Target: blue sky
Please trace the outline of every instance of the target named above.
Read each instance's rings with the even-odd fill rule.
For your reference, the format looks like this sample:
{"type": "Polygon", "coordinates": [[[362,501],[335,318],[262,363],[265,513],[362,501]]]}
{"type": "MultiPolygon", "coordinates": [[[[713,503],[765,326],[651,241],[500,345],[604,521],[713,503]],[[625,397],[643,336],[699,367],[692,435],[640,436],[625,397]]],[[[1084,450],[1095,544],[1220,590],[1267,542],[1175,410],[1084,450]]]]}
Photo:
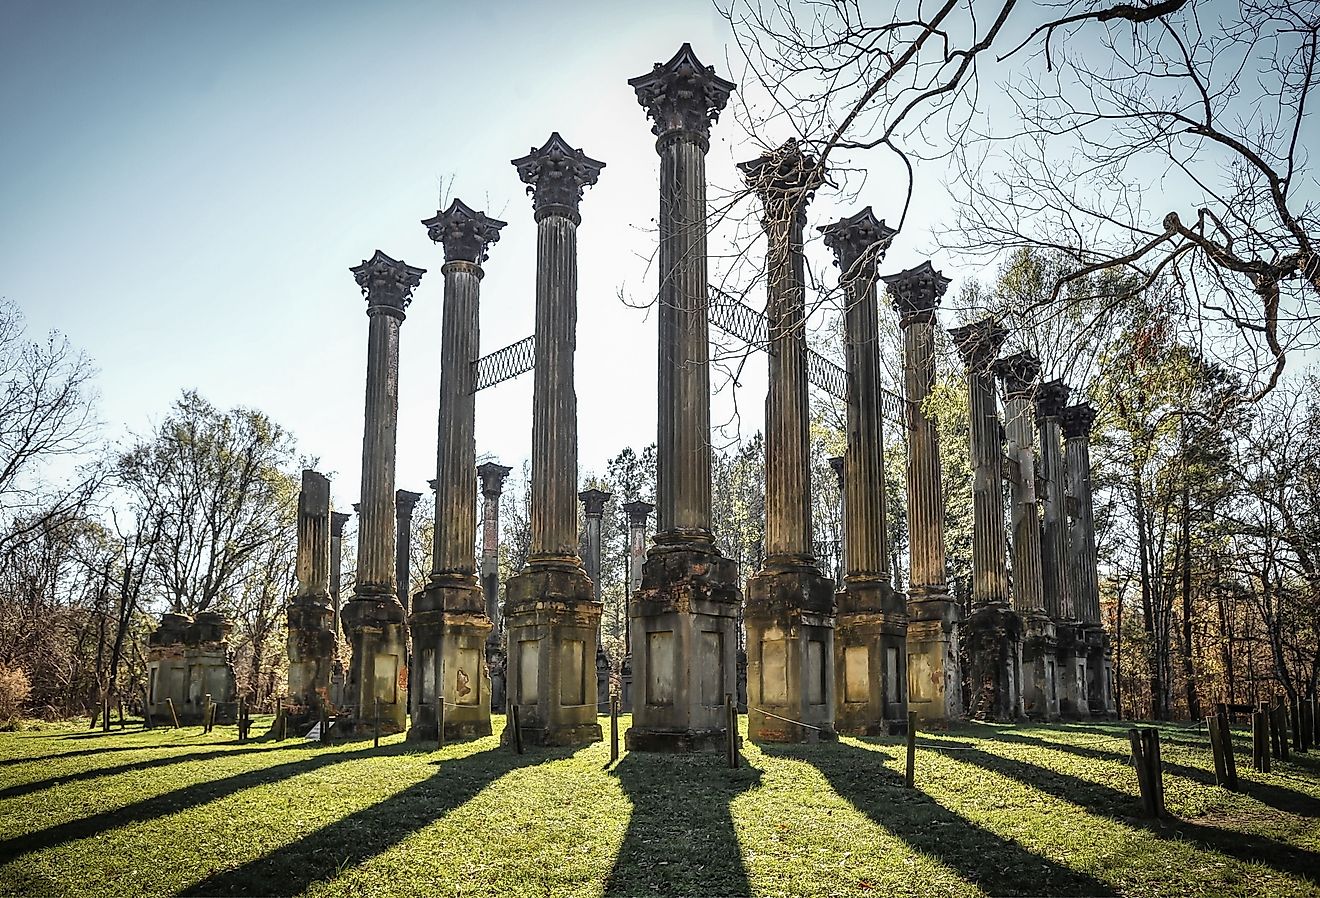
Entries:
{"type": "MultiPolygon", "coordinates": [[[[302,451],[320,458],[341,509],[357,499],[367,324],[364,303],[347,269],[378,249],[427,270],[402,332],[398,486],[419,491],[434,474],[442,256],[418,221],[435,213],[443,191],[510,223],[487,263],[482,300],[482,351],[497,349],[532,332],[535,240],[530,201],[509,162],[556,131],[608,166],[581,206],[578,380],[582,475],[599,470],[618,448],[649,443],[655,434],[655,316],[619,301],[620,290],[643,301],[652,294],[657,162],[648,123],[626,82],[689,41],[703,59],[731,78],[726,27],[708,0],[639,5],[611,3],[497,4],[174,3],[52,4],[8,0],[0,19],[0,209],[0,294],[20,305],[34,334],[58,328],[95,360],[107,437],[147,430],[184,388],[195,388],[218,405],[257,405],[295,433],[302,451]]],[[[529,451],[531,377],[526,375],[478,397],[478,449],[517,467],[529,451]]],[[[729,115],[714,130],[709,164],[711,179],[734,185],[733,163],[757,155],[729,115]]],[[[937,215],[942,202],[924,202],[886,267],[916,265],[927,215],[937,215]]],[[[759,427],[764,363],[755,362],[740,394],[744,433],[759,427]]],[[[896,218],[900,198],[882,173],[865,190],[878,215],[896,218]]],[[[824,195],[812,205],[812,226],[839,215],[824,195]]],[[[717,398],[716,420],[728,411],[728,398],[717,398]]],[[[939,191],[938,178],[927,178],[923,190],[939,191]]]]}

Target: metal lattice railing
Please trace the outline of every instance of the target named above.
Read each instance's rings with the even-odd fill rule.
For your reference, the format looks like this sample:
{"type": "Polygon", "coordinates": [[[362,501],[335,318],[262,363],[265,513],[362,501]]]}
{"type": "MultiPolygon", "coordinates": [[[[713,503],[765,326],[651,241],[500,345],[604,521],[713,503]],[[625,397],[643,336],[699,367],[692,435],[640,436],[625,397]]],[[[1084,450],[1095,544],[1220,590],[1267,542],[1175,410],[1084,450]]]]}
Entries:
{"type": "MultiPolygon", "coordinates": [[[[712,287],[709,314],[710,321],[718,328],[757,349],[766,348],[768,344],[768,322],[766,316],[732,296],[712,287]]],[[[845,369],[813,350],[808,350],[807,363],[808,379],[812,384],[826,393],[842,401],[847,401],[847,375],[845,369]]],[[[881,388],[881,414],[884,419],[900,428],[900,434],[906,429],[905,403],[899,395],[881,388]]]]}
{"type": "Polygon", "coordinates": [[[473,362],[475,386],[474,390],[478,391],[510,379],[533,369],[535,361],[535,335],[531,335],[517,342],[488,354],[473,362]]]}

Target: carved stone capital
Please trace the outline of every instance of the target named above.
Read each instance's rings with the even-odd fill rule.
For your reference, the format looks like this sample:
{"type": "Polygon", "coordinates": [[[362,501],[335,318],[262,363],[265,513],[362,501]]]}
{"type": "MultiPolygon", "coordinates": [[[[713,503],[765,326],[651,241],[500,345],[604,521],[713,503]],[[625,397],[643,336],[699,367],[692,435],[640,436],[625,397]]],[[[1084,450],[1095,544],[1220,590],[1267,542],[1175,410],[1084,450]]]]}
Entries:
{"type": "Polygon", "coordinates": [[[402,319],[405,310],[412,300],[413,293],[426,269],[417,268],[391,258],[377,249],[373,256],[350,269],[368,302],[368,315],[381,311],[402,319]]]}
{"type": "Polygon", "coordinates": [[[835,223],[817,228],[822,233],[824,243],[834,253],[835,263],[845,280],[862,280],[868,283],[875,279],[877,268],[897,232],[875,217],[872,208],[868,206],[859,212],[835,223]]]}
{"type": "Polygon", "coordinates": [[[632,502],[626,503],[621,506],[622,510],[629,515],[629,522],[631,527],[638,528],[644,528],[646,524],[647,519],[654,509],[653,504],[638,500],[632,502]]]}
{"type": "Polygon", "coordinates": [[[996,359],[1008,332],[994,317],[987,317],[960,327],[950,329],[949,333],[959,353],[970,373],[981,373],[989,370],[996,359]]]}
{"type": "Polygon", "coordinates": [[[685,43],[668,63],[655,63],[652,72],[628,80],[635,91],[639,102],[653,121],[652,132],[659,137],[675,131],[694,133],[707,142],[711,126],[718,118],[736,85],[717,76],[713,67],[702,64],[695,55],[690,44],[685,43]]]}
{"type": "Polygon", "coordinates": [[[992,369],[997,376],[1003,382],[1005,397],[1009,399],[1024,398],[1030,400],[1034,398],[1035,385],[1040,373],[1041,367],[1039,359],[1030,351],[1022,351],[999,359],[993,364],[992,369]]]}
{"type": "Polygon", "coordinates": [[[769,151],[752,160],[738,164],[747,184],[762,200],[765,210],[764,225],[767,230],[791,222],[804,226],[806,207],[815,191],[824,183],[824,169],[815,158],[804,154],[795,139],[790,139],[777,149],[769,151]]]}
{"type": "Polygon", "coordinates": [[[488,247],[499,240],[501,229],[506,226],[505,222],[492,218],[468,206],[456,198],[447,210],[421,222],[428,229],[428,235],[433,242],[443,244],[446,262],[467,262],[479,265],[488,258],[488,247]]]}
{"type": "Polygon", "coordinates": [[[600,517],[603,513],[606,502],[611,498],[613,494],[594,488],[581,491],[577,497],[583,502],[585,515],[589,517],[600,517]]]}
{"type": "Polygon", "coordinates": [[[570,218],[576,223],[580,221],[578,209],[586,187],[596,184],[605,163],[587,157],[581,149],[574,149],[555,131],[540,149],[532,148],[528,155],[512,160],[521,180],[528,185],[527,192],[533,196],[533,204],[538,222],[544,215],[557,214],[570,218]]]}
{"type": "Polygon", "coordinates": [[[896,309],[900,315],[900,326],[906,327],[914,323],[933,321],[940,301],[951,281],[933,268],[932,263],[928,260],[918,266],[895,274],[882,277],[896,309]]]}
{"type": "Polygon", "coordinates": [[[505,479],[511,471],[510,467],[491,462],[486,462],[476,468],[480,480],[483,497],[490,499],[498,498],[502,493],[505,479]]]}
{"type": "Polygon", "coordinates": [[[1061,421],[1065,439],[1089,438],[1091,430],[1097,415],[1097,410],[1087,401],[1062,408],[1061,421]]]}
{"type": "Polygon", "coordinates": [[[845,488],[845,458],[842,456],[828,458],[828,462],[836,475],[839,489],[842,492],[845,488]]]}
{"type": "Polygon", "coordinates": [[[351,517],[349,513],[333,512],[331,516],[331,536],[334,538],[342,538],[345,525],[351,517]]]}
{"type": "Polygon", "coordinates": [[[1061,380],[1057,379],[1040,384],[1035,393],[1036,414],[1038,422],[1050,418],[1058,419],[1067,403],[1071,389],[1061,380]]]}
{"type": "Polygon", "coordinates": [[[421,497],[420,493],[413,492],[401,489],[396,491],[396,517],[400,520],[406,521],[411,519],[415,505],[421,497]]]}

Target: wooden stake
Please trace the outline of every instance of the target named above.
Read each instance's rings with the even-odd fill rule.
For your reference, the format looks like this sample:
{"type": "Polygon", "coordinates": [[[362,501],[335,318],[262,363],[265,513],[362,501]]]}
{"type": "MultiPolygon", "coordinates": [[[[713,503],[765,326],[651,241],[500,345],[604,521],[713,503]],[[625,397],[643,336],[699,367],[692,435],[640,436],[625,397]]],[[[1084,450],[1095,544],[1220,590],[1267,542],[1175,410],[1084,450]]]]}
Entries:
{"type": "Polygon", "coordinates": [[[1207,721],[1215,771],[1215,778],[1217,786],[1226,787],[1228,780],[1224,756],[1220,722],[1218,714],[1207,717],[1207,721]]]}
{"type": "Polygon", "coordinates": [[[917,715],[916,711],[908,710],[906,746],[905,787],[914,789],[915,783],[915,757],[917,722],[917,715]]]}
{"type": "Polygon", "coordinates": [[[442,690],[437,690],[437,748],[443,748],[445,744],[445,732],[446,710],[444,696],[442,690]]]}
{"type": "Polygon", "coordinates": [[[179,729],[180,726],[177,712],[171,697],[167,697],[166,702],[175,729],[179,729]]]}
{"type": "Polygon", "coordinates": [[[1165,803],[1162,762],[1160,747],[1159,732],[1157,728],[1147,728],[1144,735],[1147,741],[1147,749],[1146,754],[1149,767],[1149,779],[1152,786],[1156,817],[1163,817],[1167,815],[1165,803]]]}
{"type": "Polygon", "coordinates": [[[321,725],[320,734],[320,740],[322,744],[328,744],[330,740],[329,735],[329,718],[328,709],[323,703],[320,710],[320,721],[321,725]]]}
{"type": "Polygon", "coordinates": [[[209,732],[209,721],[212,704],[212,697],[210,693],[205,693],[202,714],[202,729],[203,733],[209,732]]]}
{"type": "Polygon", "coordinates": [[[374,703],[374,747],[378,749],[380,742],[380,707],[379,698],[376,696],[374,703]]]}
{"type": "Polygon", "coordinates": [[[1227,787],[1236,792],[1239,788],[1239,783],[1233,746],[1232,734],[1226,704],[1220,703],[1217,708],[1217,716],[1227,780],[1227,787]]]}
{"type": "Polygon", "coordinates": [[[150,696],[145,686],[142,691],[144,701],[143,708],[143,714],[144,728],[149,729],[154,728],[150,703],[150,696]]]}
{"type": "Polygon", "coordinates": [[[1140,796],[1142,800],[1144,813],[1149,817],[1157,816],[1155,808],[1153,792],[1150,782],[1150,770],[1147,760],[1147,746],[1141,729],[1133,728],[1128,731],[1133,763],[1137,777],[1140,796]]]}
{"type": "Polygon", "coordinates": [[[515,703],[510,703],[510,710],[514,735],[514,742],[517,753],[520,755],[524,753],[524,748],[523,737],[520,724],[519,706],[515,703]]]}
{"type": "Polygon", "coordinates": [[[727,761],[730,769],[737,769],[739,765],[737,712],[732,693],[726,693],[725,711],[727,744],[727,761]]]}

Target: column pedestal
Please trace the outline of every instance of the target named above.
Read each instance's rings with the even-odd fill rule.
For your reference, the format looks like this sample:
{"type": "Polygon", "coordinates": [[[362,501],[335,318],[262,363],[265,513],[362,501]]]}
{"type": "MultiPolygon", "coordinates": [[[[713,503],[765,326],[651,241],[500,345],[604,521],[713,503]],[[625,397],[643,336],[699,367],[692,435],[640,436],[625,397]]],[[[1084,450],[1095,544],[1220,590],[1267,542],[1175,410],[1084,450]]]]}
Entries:
{"type": "Polygon", "coordinates": [[[624,736],[627,750],[688,752],[705,750],[722,751],[727,747],[727,713],[724,707],[726,694],[733,694],[737,644],[736,619],[739,602],[736,563],[710,548],[688,544],[667,545],[658,539],[643,567],[643,581],[630,606],[634,694],[633,725],[624,736]]]}
{"type": "Polygon", "coordinates": [[[1059,715],[1065,719],[1083,719],[1090,716],[1087,694],[1088,690],[1088,651],[1086,627],[1074,621],[1056,622],[1057,654],[1059,685],[1059,715]]]}
{"type": "Polygon", "coordinates": [[[961,608],[944,592],[919,592],[909,591],[907,602],[908,624],[906,634],[908,705],[923,722],[955,719],[962,716],[962,669],[959,655],[960,633],[964,625],[961,608]]]}
{"type": "Polygon", "coordinates": [[[408,669],[406,664],[408,635],[402,606],[391,596],[376,599],[362,595],[346,603],[341,616],[352,646],[348,683],[355,732],[361,735],[373,732],[376,707],[379,700],[380,730],[383,735],[403,732],[407,724],[407,693],[408,669]]]}
{"type": "MultiPolygon", "coordinates": [[[[534,745],[573,746],[602,740],[602,731],[597,719],[597,683],[593,668],[602,607],[592,599],[593,584],[576,562],[559,565],[538,565],[506,581],[505,623],[508,655],[507,674],[509,700],[518,707],[523,742],[534,745]]],[[[506,745],[513,742],[513,721],[510,717],[500,740],[506,745]]]]}
{"type": "Polygon", "coordinates": [[[414,599],[414,610],[409,619],[417,652],[414,663],[418,680],[414,685],[414,706],[409,738],[436,741],[438,734],[438,701],[444,701],[444,736],[446,741],[457,741],[491,735],[490,705],[491,682],[486,663],[486,642],[493,625],[485,613],[483,595],[476,582],[433,580],[414,599]]]}
{"type": "Polygon", "coordinates": [[[968,716],[980,720],[1009,721],[1019,718],[1020,710],[1021,658],[1023,626],[1021,619],[1005,602],[978,606],[968,617],[964,626],[968,672],[970,687],[968,716]]]}
{"type": "Polygon", "coordinates": [[[807,742],[835,738],[830,685],[834,682],[833,631],[833,584],[808,563],[780,567],[768,561],[765,569],[748,580],[744,616],[747,638],[747,679],[748,727],[750,739],[759,742],[807,742]]]}
{"type": "Polygon", "coordinates": [[[905,642],[911,637],[914,621],[903,607],[903,600],[888,581],[880,578],[845,577],[844,588],[837,593],[837,613],[834,635],[834,662],[836,695],[835,728],[838,733],[862,736],[902,733],[906,731],[906,711],[911,700],[905,680],[905,642]]]}
{"type": "Polygon", "coordinates": [[[1057,669],[1058,645],[1055,624],[1042,610],[1021,612],[1023,623],[1022,661],[1024,710],[1029,719],[1041,721],[1051,721],[1059,719],[1059,673],[1057,669]]]}
{"type": "Polygon", "coordinates": [[[1089,624],[1084,627],[1084,633],[1086,668],[1086,696],[1089,715],[1094,718],[1107,719],[1114,716],[1112,705],[1112,692],[1109,687],[1111,652],[1108,636],[1103,627],[1097,624],[1089,624]]]}
{"type": "Polygon", "coordinates": [[[330,696],[331,679],[337,639],[332,627],[333,613],[330,595],[320,596],[296,596],[287,605],[287,629],[289,717],[295,728],[320,719],[322,707],[333,711],[330,696]]]}

